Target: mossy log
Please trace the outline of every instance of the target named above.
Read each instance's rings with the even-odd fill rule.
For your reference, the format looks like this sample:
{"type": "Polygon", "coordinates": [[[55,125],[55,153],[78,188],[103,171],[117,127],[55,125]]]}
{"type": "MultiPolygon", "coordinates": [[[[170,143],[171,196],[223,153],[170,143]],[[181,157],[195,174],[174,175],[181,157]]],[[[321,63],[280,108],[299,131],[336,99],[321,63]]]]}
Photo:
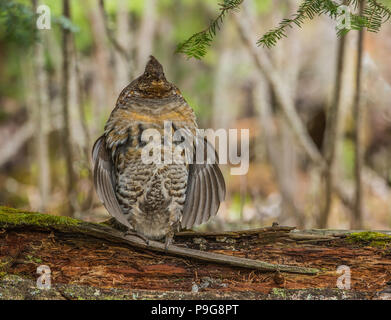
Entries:
{"type": "Polygon", "coordinates": [[[122,233],[108,224],[89,223],[75,219],[38,213],[23,212],[10,208],[0,207],[0,299],[207,299],[382,299],[389,298],[391,274],[391,233],[386,231],[371,232],[331,230],[316,230],[298,231],[293,228],[276,226],[244,231],[202,233],[188,231],[175,234],[175,249],[164,250],[164,245],[155,242],[149,247],[139,239],[130,239],[123,237],[122,233]],[[42,264],[51,268],[52,290],[41,290],[36,287],[37,269],[42,264]],[[337,288],[337,280],[341,275],[336,271],[339,265],[349,266],[351,274],[350,289],[342,290],[337,288]],[[236,264],[231,261],[250,261],[249,265],[236,264]],[[220,256],[226,257],[226,261],[221,261],[220,256]]]}

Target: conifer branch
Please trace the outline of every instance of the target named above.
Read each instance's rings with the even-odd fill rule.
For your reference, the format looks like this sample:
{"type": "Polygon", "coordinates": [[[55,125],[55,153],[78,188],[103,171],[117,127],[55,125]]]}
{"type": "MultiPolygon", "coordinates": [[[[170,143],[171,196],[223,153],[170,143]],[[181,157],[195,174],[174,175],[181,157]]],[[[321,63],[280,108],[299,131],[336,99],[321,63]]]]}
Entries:
{"type": "Polygon", "coordinates": [[[176,53],[182,53],[186,55],[190,58],[192,57],[197,59],[201,59],[206,53],[208,48],[216,35],[217,31],[220,30],[224,18],[229,11],[237,10],[243,1],[244,0],[225,0],[221,3],[219,3],[220,9],[220,13],[210,24],[207,28],[193,35],[185,41],[181,43],[177,46],[176,53]]]}
{"type": "MultiPolygon", "coordinates": [[[[301,27],[306,20],[311,20],[320,15],[328,15],[331,19],[336,20],[341,16],[338,10],[341,3],[333,0],[303,0],[297,11],[290,18],[286,18],[281,21],[279,26],[267,32],[257,41],[257,45],[269,48],[273,47],[279,40],[287,36],[287,32],[288,28],[293,28],[294,26],[301,27]]],[[[383,24],[391,19],[391,9],[383,3],[386,0],[368,0],[366,7],[361,13],[355,13],[358,8],[359,0],[345,0],[345,5],[351,8],[349,15],[350,19],[350,28],[337,29],[336,33],[339,37],[346,34],[351,30],[360,30],[364,28],[371,32],[378,32],[383,24]]],[[[177,46],[176,53],[182,53],[191,58],[201,59],[205,55],[217,32],[221,27],[224,18],[227,13],[238,9],[244,0],[225,0],[219,4],[221,11],[217,18],[213,20],[207,28],[195,34],[177,46]]]]}
{"type": "MultiPolygon", "coordinates": [[[[286,36],[286,30],[293,27],[295,25],[301,27],[305,20],[311,20],[318,16],[325,14],[334,20],[338,18],[338,7],[341,5],[335,1],[329,0],[304,0],[294,15],[290,18],[283,19],[280,23],[279,27],[271,30],[262,36],[257,42],[258,45],[262,45],[270,48],[276,44],[278,40],[286,36]]],[[[344,35],[351,30],[360,30],[364,28],[371,32],[378,32],[380,29],[382,24],[389,20],[391,16],[391,10],[383,4],[379,4],[377,0],[368,0],[368,5],[364,10],[362,14],[349,13],[351,22],[350,28],[337,29],[337,35],[340,36],[344,35]]],[[[353,10],[356,10],[358,6],[358,0],[347,0],[345,5],[351,6],[353,10]]]]}

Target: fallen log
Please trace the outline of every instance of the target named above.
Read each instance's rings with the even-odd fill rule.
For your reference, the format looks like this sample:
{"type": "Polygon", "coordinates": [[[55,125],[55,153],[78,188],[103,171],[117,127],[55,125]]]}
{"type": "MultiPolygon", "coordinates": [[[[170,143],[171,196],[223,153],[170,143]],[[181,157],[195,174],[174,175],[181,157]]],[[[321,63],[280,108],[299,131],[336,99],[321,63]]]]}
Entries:
{"type": "Polygon", "coordinates": [[[124,236],[123,232],[113,227],[108,223],[99,224],[45,214],[24,212],[0,206],[0,299],[11,295],[9,288],[13,288],[15,298],[32,298],[31,291],[38,292],[34,297],[45,294],[54,299],[101,298],[170,298],[199,299],[204,298],[287,299],[311,297],[365,299],[386,296],[391,275],[391,237],[389,232],[370,232],[330,230],[316,230],[298,231],[291,227],[276,226],[251,230],[201,233],[189,231],[181,232],[175,235],[175,244],[165,251],[163,243],[152,241],[147,245],[142,239],[131,236],[124,236]],[[47,265],[51,271],[52,293],[40,291],[34,285],[37,278],[37,268],[41,265],[47,265]],[[350,289],[343,290],[337,289],[337,280],[342,275],[336,272],[339,265],[350,267],[351,281],[350,289]],[[99,293],[91,296],[90,292],[99,293]]]}

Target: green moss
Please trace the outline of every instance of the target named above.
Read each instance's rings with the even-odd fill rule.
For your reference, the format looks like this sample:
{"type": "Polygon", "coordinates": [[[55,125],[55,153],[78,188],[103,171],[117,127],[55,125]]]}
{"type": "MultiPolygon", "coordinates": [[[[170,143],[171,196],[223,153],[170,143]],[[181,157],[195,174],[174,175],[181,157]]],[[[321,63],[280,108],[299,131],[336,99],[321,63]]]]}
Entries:
{"type": "Polygon", "coordinates": [[[71,227],[78,226],[81,221],[72,218],[61,216],[54,216],[49,214],[45,214],[34,212],[28,212],[15,209],[7,207],[0,206],[0,228],[25,226],[27,225],[38,227],[54,227],[59,226],[64,227],[71,227]]]}
{"type": "Polygon", "coordinates": [[[282,298],[286,298],[286,290],[281,288],[273,288],[271,292],[272,295],[282,298]]]}
{"type": "Polygon", "coordinates": [[[348,243],[359,244],[368,245],[376,247],[384,247],[390,244],[391,244],[391,236],[389,235],[378,232],[367,231],[365,232],[361,232],[353,233],[348,236],[347,236],[346,240],[348,243]]]}
{"type": "Polygon", "coordinates": [[[9,266],[13,263],[14,259],[13,258],[8,256],[9,257],[5,257],[1,259],[0,260],[0,271],[2,271],[7,270],[9,266]]]}
{"type": "Polygon", "coordinates": [[[31,255],[27,255],[26,258],[27,261],[35,263],[40,264],[42,263],[42,259],[41,259],[37,257],[35,257],[31,255]]]}

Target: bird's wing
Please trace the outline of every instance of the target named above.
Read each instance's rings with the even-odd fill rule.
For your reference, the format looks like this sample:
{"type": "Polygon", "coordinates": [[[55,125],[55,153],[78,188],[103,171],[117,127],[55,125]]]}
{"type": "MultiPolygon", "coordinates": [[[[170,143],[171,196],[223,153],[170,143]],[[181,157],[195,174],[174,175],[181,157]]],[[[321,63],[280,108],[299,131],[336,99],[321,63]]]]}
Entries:
{"type": "Polygon", "coordinates": [[[202,138],[196,137],[195,140],[198,145],[195,149],[195,158],[197,157],[196,153],[203,149],[205,160],[208,155],[215,154],[215,161],[211,161],[214,163],[209,163],[197,164],[194,159],[194,163],[189,165],[189,174],[186,193],[186,197],[181,224],[183,228],[190,228],[208,221],[211,217],[215,216],[219,208],[221,202],[225,199],[226,189],[224,178],[218,166],[216,153],[212,145],[202,138]],[[198,147],[201,143],[202,148],[198,147]]]}
{"type": "Polygon", "coordinates": [[[113,174],[112,163],[107,150],[105,143],[104,136],[101,136],[95,143],[93,147],[92,154],[93,165],[94,183],[98,196],[101,201],[110,214],[112,216],[119,222],[127,227],[131,228],[131,226],[125,217],[119,205],[117,198],[115,194],[115,180],[113,174]]]}

